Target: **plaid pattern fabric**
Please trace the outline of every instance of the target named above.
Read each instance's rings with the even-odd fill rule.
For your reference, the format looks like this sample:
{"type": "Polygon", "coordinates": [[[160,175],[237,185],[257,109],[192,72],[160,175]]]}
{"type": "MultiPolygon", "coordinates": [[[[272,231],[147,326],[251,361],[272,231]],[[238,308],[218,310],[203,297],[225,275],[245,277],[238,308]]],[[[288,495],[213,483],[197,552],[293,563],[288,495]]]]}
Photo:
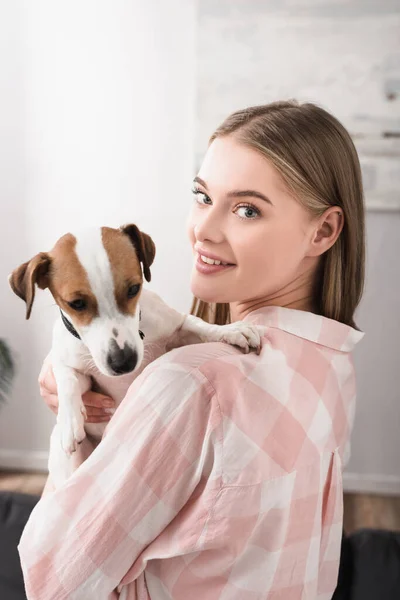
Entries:
{"type": "Polygon", "coordinates": [[[352,423],[355,399],[355,377],[350,351],[363,334],[342,324],[310,313],[268,306],[246,316],[246,321],[267,326],[261,355],[243,353],[222,343],[192,345],[170,352],[149,365],[135,381],[108,426],[103,441],[63,487],[43,498],[36,506],[23,533],[19,548],[28,600],[109,600],[265,600],[330,599],[336,586],[342,526],[342,466],[352,423]]]}

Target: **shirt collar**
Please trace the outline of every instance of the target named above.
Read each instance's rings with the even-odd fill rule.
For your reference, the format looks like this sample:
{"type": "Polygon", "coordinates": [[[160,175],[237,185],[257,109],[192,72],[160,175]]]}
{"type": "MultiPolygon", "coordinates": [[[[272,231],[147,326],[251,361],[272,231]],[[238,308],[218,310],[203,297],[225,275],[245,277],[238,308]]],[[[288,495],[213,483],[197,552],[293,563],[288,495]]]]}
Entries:
{"type": "Polygon", "coordinates": [[[281,307],[273,306],[266,306],[251,312],[243,318],[244,321],[257,325],[265,326],[282,330],[302,338],[333,349],[344,352],[348,352],[352,351],[354,347],[363,337],[364,333],[337,321],[309,312],[281,307]]]}

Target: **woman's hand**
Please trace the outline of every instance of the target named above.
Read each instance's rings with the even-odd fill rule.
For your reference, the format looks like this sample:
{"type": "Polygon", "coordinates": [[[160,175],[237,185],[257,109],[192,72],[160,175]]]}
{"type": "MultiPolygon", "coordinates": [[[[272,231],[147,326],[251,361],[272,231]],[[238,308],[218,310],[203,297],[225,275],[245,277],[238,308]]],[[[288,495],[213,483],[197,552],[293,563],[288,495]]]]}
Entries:
{"type": "MultiPolygon", "coordinates": [[[[87,415],[86,422],[91,423],[99,423],[109,421],[114,411],[115,403],[111,398],[99,393],[88,391],[82,397],[82,399],[87,411],[87,415]]],[[[42,397],[51,410],[56,414],[58,413],[58,404],[57,385],[50,362],[45,360],[39,376],[39,381],[40,393],[42,397]]]]}

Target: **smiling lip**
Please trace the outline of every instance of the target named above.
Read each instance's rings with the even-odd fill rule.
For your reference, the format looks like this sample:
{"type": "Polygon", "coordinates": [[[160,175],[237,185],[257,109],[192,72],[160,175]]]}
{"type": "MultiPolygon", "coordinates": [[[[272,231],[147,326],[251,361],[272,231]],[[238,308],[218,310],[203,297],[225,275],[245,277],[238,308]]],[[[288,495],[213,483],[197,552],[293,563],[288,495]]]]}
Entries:
{"type": "Polygon", "coordinates": [[[228,260],[225,260],[207,251],[205,251],[201,249],[194,248],[198,255],[202,255],[213,260],[215,260],[226,263],[230,266],[234,266],[232,262],[231,264],[228,260]]]}
{"type": "MultiPolygon", "coordinates": [[[[236,266],[233,264],[221,265],[223,264],[217,265],[213,264],[213,265],[203,262],[199,253],[198,252],[197,259],[195,264],[197,271],[203,274],[211,274],[216,273],[221,271],[225,271],[236,266]]],[[[207,257],[212,258],[204,254],[202,255],[207,257]]],[[[214,260],[220,260],[215,258],[214,260]]]]}

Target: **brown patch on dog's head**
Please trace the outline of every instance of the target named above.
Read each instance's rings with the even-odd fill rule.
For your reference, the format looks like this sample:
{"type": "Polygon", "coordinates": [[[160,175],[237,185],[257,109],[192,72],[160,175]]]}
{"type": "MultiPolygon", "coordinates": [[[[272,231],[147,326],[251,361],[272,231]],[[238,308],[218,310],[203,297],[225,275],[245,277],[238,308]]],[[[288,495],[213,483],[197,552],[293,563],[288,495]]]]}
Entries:
{"type": "Polygon", "coordinates": [[[132,224],[127,224],[119,229],[128,237],[135,248],[139,259],[143,266],[143,272],[146,280],[150,282],[151,278],[150,267],[154,260],[156,251],[154,242],[150,236],[140,231],[136,225],[132,224]]]}
{"type": "Polygon", "coordinates": [[[86,271],[79,260],[75,250],[77,241],[75,236],[69,233],[59,239],[50,253],[52,268],[48,287],[58,305],[72,318],[74,323],[78,326],[88,326],[98,314],[98,305],[97,300],[92,290],[86,271]],[[71,308],[70,303],[74,302],[79,300],[84,301],[86,306],[84,310],[78,311],[71,308]]]}
{"type": "MultiPolygon", "coordinates": [[[[137,302],[140,295],[140,291],[143,280],[141,265],[141,255],[136,246],[134,247],[130,238],[122,229],[117,229],[102,227],[102,241],[110,262],[114,284],[116,302],[119,309],[123,314],[135,314],[137,302]],[[135,286],[139,286],[136,295],[129,297],[129,290],[135,286]]],[[[146,263],[147,265],[147,258],[145,258],[146,263]]]]}
{"type": "Polygon", "coordinates": [[[26,319],[29,319],[35,295],[35,285],[42,289],[46,289],[49,284],[49,271],[51,263],[51,259],[48,253],[39,253],[30,260],[21,265],[13,271],[9,278],[10,285],[15,294],[26,302],[26,319]]]}
{"type": "MultiPolygon", "coordinates": [[[[51,252],[39,254],[13,271],[9,281],[14,292],[27,303],[27,319],[30,315],[35,294],[35,285],[42,289],[48,288],[59,306],[71,317],[76,326],[87,326],[99,314],[98,303],[90,284],[86,271],[78,258],[76,251],[77,239],[70,232],[59,239],[51,252]],[[70,305],[79,301],[84,303],[84,309],[79,310],[70,305]]],[[[120,311],[125,314],[135,314],[143,278],[141,264],[143,268],[143,274],[147,281],[151,280],[150,267],[155,257],[155,246],[150,236],[140,231],[135,225],[131,224],[118,229],[103,227],[101,231],[103,244],[109,258],[113,275],[116,302],[120,311]]]]}
{"type": "Polygon", "coordinates": [[[71,234],[67,234],[60,238],[52,250],[48,253],[40,253],[13,271],[9,279],[11,287],[16,294],[26,302],[26,318],[29,319],[35,295],[35,283],[41,289],[49,289],[56,302],[66,313],[72,317],[75,324],[80,325],[88,325],[98,313],[97,301],[91,289],[86,272],[77,257],[75,249],[77,239],[71,234]],[[77,311],[70,307],[70,303],[78,300],[85,300],[86,307],[84,311],[77,311]]]}

